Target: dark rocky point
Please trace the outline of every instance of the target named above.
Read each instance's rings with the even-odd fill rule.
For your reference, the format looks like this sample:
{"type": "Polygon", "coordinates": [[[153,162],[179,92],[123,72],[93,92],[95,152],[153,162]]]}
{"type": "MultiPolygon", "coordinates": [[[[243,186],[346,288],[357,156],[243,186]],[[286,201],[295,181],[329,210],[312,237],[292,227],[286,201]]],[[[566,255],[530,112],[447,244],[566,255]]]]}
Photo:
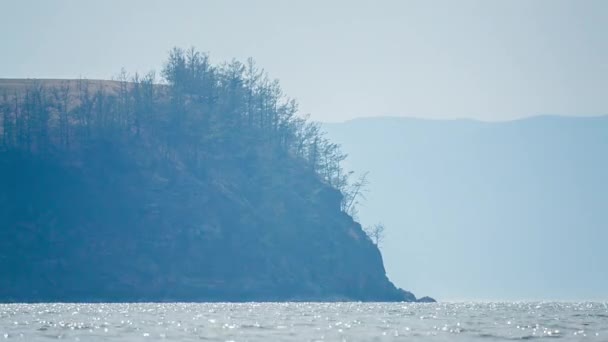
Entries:
{"type": "Polygon", "coordinates": [[[435,303],[438,301],[430,297],[427,296],[420,298],[416,300],[416,302],[421,303],[435,303]]]}

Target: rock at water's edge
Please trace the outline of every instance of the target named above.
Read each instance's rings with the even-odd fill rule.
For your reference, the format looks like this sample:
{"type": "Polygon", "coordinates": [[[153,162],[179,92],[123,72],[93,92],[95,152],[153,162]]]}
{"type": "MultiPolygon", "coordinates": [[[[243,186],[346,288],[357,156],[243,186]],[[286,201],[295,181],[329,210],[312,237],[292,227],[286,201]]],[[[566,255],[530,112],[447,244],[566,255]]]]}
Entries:
{"type": "Polygon", "coordinates": [[[426,296],[423,297],[418,299],[417,298],[416,302],[421,303],[436,303],[437,301],[433,298],[426,296]]]}

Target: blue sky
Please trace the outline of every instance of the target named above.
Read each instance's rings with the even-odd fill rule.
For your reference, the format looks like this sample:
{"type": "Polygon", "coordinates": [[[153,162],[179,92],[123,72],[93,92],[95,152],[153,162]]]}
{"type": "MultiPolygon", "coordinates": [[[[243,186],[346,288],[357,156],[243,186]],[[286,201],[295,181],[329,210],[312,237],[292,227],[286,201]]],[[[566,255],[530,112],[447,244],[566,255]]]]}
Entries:
{"type": "Polygon", "coordinates": [[[21,0],[0,2],[2,42],[0,46],[0,77],[29,78],[111,78],[123,67],[132,72],[160,69],[168,50],[174,46],[194,46],[210,53],[215,62],[252,57],[274,77],[280,79],[286,92],[300,101],[302,111],[321,121],[339,121],[362,116],[411,116],[427,118],[474,118],[484,120],[504,120],[542,114],[573,115],[608,114],[608,38],[608,1],[521,0],[499,1],[317,1],[225,1],[165,1],[137,0],[131,1],[21,0]]]}

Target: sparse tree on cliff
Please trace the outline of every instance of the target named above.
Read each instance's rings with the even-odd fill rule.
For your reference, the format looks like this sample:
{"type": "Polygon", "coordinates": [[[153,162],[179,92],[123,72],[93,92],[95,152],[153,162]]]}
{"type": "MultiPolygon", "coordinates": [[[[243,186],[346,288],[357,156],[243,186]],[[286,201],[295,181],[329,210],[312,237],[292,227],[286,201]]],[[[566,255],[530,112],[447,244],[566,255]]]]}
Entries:
{"type": "Polygon", "coordinates": [[[58,131],[60,145],[68,149],[70,145],[70,123],[69,116],[70,94],[70,85],[68,81],[64,81],[66,82],[62,82],[60,86],[52,89],[54,103],[58,113],[58,117],[59,125],[58,124],[59,133],[58,131]]]}
{"type": "Polygon", "coordinates": [[[4,148],[8,148],[12,146],[13,126],[13,121],[11,115],[11,106],[8,97],[8,93],[5,91],[3,95],[3,99],[2,104],[0,107],[2,110],[2,145],[4,148]]]}
{"type": "Polygon", "coordinates": [[[364,228],[365,232],[375,245],[376,244],[379,248],[382,243],[384,239],[385,235],[385,228],[384,224],[380,223],[378,223],[364,228]]]}
{"type": "MultiPolygon", "coordinates": [[[[342,189],[340,189],[343,195],[342,206],[342,210],[353,218],[357,218],[357,207],[361,200],[365,200],[365,195],[368,190],[367,187],[369,185],[368,176],[369,172],[365,172],[355,181],[351,183],[347,180],[345,181],[342,189]]],[[[352,172],[348,174],[349,177],[352,173],[352,172]]]]}

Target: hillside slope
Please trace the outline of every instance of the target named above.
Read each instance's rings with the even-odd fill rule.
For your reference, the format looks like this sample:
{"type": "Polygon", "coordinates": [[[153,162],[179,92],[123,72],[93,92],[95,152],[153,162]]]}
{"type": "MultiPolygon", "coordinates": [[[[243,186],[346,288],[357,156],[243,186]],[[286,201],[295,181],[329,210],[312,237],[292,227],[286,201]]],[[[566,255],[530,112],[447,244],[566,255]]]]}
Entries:
{"type": "Polygon", "coordinates": [[[354,221],[340,210],[340,194],[308,173],[289,165],[275,165],[268,180],[264,171],[248,172],[227,163],[211,163],[204,178],[151,157],[145,149],[127,151],[112,143],[100,143],[76,155],[37,157],[20,153],[0,153],[0,283],[0,301],[166,301],[320,300],[413,300],[393,286],[386,277],[380,253],[354,221]]]}

